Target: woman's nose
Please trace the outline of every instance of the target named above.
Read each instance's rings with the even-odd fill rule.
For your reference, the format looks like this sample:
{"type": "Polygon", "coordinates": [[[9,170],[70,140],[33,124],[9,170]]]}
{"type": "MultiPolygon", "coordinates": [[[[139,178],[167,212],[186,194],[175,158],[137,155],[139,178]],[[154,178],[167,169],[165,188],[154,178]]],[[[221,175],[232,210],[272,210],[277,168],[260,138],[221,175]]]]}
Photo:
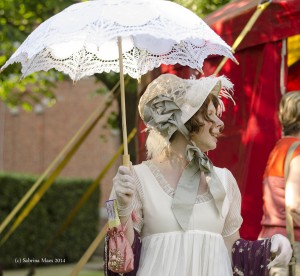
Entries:
{"type": "Polygon", "coordinates": [[[218,117],[217,116],[216,122],[216,126],[219,127],[224,127],[224,122],[218,117]]]}

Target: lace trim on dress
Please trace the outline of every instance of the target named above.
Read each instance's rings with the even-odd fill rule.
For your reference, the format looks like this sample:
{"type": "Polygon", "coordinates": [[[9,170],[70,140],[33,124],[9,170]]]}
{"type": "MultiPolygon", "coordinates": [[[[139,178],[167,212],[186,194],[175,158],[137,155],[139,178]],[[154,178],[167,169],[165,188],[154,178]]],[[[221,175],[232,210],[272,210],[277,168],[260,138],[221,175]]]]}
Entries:
{"type": "MultiPolygon", "coordinates": [[[[158,182],[162,188],[169,196],[174,197],[175,191],[175,189],[169,185],[169,184],[162,174],[159,169],[151,160],[147,160],[142,163],[146,164],[155,177],[158,182]]],[[[202,194],[197,195],[196,202],[194,203],[201,203],[206,202],[212,199],[213,198],[212,195],[209,190],[208,191],[202,194]]]]}

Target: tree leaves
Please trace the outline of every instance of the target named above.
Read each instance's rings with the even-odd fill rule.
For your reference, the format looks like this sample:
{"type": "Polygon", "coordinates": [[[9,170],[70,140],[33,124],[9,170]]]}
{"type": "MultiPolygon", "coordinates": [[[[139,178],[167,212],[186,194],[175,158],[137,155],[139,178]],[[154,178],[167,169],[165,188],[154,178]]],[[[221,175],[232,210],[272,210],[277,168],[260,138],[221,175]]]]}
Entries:
{"type": "MultiPolygon", "coordinates": [[[[53,15],[59,12],[68,6],[77,2],[73,0],[46,1],[42,3],[36,0],[0,0],[0,67],[4,64],[32,31],[41,23],[53,15]]],[[[42,72],[32,74],[24,79],[20,79],[21,75],[20,64],[13,64],[6,68],[0,75],[0,99],[10,107],[20,106],[26,110],[30,110],[33,105],[40,102],[45,98],[53,99],[55,96],[52,91],[57,81],[65,78],[62,74],[56,71],[42,72]]]]}

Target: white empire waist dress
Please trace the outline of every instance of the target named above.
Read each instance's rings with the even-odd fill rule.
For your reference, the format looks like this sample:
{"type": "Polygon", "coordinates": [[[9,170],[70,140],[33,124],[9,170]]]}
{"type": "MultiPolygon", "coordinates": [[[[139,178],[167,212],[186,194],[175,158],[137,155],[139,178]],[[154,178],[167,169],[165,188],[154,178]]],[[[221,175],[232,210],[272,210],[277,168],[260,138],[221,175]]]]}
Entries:
{"type": "MultiPolygon", "coordinates": [[[[158,177],[153,174],[153,164],[148,161],[133,167],[139,181],[144,195],[142,199],[143,225],[141,230],[142,248],[140,263],[137,276],[228,276],[232,275],[232,269],[229,255],[223,239],[222,233],[226,222],[226,217],[220,216],[214,204],[213,198],[209,192],[200,196],[200,200],[195,204],[187,232],[182,230],[176,220],[171,209],[172,200],[172,196],[167,193],[159,182],[158,177]]],[[[229,171],[224,169],[214,168],[222,183],[229,171]]],[[[227,195],[224,205],[227,210],[224,214],[228,213],[230,202],[227,195]]],[[[239,228],[242,220],[239,216],[238,223],[235,227],[239,228]]],[[[225,190],[229,188],[224,184],[225,190]]]]}

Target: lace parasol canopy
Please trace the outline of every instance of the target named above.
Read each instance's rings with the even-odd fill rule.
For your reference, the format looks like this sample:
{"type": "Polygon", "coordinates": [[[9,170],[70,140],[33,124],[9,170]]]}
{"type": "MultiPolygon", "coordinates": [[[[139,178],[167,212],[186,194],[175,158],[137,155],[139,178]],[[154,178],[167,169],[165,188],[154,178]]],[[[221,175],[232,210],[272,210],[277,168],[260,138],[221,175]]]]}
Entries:
{"type": "Polygon", "coordinates": [[[124,72],[132,77],[137,78],[162,64],[174,64],[178,63],[201,71],[204,59],[210,55],[222,55],[234,60],[230,47],[200,18],[189,10],[171,1],[157,0],[96,0],[74,4],[45,21],[34,30],[5,64],[2,69],[15,62],[20,62],[22,66],[22,77],[40,70],[48,71],[51,67],[67,74],[75,81],[92,74],[113,71],[120,72],[117,38],[122,37],[122,52],[124,72]]]}

